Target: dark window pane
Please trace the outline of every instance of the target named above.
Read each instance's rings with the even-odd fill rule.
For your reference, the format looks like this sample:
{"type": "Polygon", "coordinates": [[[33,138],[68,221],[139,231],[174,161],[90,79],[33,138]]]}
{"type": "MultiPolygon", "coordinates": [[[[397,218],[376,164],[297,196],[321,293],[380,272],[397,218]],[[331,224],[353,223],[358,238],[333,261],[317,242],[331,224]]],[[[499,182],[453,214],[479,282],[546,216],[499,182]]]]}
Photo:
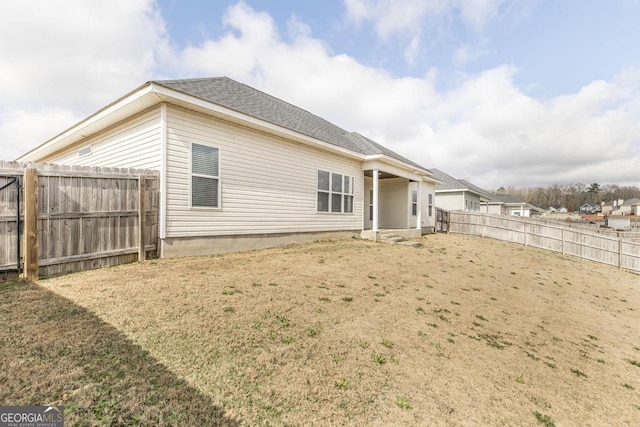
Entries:
{"type": "Polygon", "coordinates": [[[192,173],[202,175],[215,176],[217,177],[219,173],[218,162],[219,161],[217,148],[196,144],[192,144],[192,173]]]}
{"type": "Polygon", "coordinates": [[[331,204],[332,202],[331,208],[331,212],[342,212],[342,195],[340,194],[332,194],[331,199],[331,204]]]}
{"type": "Polygon", "coordinates": [[[344,176],[344,183],[343,192],[347,194],[352,194],[353,192],[352,185],[352,181],[351,177],[347,176],[344,176]]]}
{"type": "Polygon", "coordinates": [[[342,175],[338,174],[332,174],[332,191],[337,192],[342,192],[342,179],[343,179],[342,175]]]}
{"type": "Polygon", "coordinates": [[[320,212],[328,212],[329,210],[329,193],[319,192],[317,194],[317,210],[320,212]]]}
{"type": "Polygon", "coordinates": [[[192,206],[199,207],[218,207],[218,179],[192,176],[192,206]]]}
{"type": "Polygon", "coordinates": [[[320,190],[329,191],[330,173],[325,171],[320,171],[319,169],[318,174],[318,190],[320,190]]]}
{"type": "Polygon", "coordinates": [[[345,195],[344,198],[344,212],[347,213],[353,213],[353,196],[347,195],[345,195]]]}

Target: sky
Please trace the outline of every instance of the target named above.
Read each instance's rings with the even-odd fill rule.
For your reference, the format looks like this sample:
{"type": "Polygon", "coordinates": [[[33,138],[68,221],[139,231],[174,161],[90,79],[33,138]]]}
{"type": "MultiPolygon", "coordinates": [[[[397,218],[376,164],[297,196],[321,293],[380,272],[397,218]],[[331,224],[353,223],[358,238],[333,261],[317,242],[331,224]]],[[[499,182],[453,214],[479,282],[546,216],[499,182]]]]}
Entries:
{"type": "Polygon", "coordinates": [[[525,187],[578,183],[640,185],[640,0],[227,0],[1,0],[0,5],[0,160],[12,160],[150,80],[218,76],[227,76],[299,106],[350,131],[358,132],[429,168],[436,168],[490,190],[503,186],[525,187]]]}

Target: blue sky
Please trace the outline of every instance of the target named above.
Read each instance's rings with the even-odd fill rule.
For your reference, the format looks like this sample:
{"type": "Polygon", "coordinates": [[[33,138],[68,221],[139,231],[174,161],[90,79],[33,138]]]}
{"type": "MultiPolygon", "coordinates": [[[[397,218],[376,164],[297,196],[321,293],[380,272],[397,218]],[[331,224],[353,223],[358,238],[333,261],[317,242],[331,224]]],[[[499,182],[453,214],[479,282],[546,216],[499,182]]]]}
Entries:
{"type": "Polygon", "coordinates": [[[640,0],[408,0],[244,1],[115,0],[108,2],[87,2],[83,0],[4,0],[0,6],[0,159],[13,159],[148,80],[225,75],[282,98],[353,131],[358,131],[426,166],[435,167],[488,188],[591,182],[640,185],[640,21],[640,0]]]}

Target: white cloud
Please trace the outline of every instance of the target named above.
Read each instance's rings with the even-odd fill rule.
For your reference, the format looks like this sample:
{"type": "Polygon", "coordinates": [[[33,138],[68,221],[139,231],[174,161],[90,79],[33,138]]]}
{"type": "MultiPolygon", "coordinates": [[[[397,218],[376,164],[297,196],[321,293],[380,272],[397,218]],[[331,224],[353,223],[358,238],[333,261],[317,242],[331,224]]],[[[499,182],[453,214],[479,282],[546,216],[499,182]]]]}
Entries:
{"type": "MultiPolygon", "coordinates": [[[[344,0],[347,22],[360,26],[364,23],[371,23],[375,32],[381,39],[386,40],[395,35],[402,36],[407,44],[405,48],[405,59],[410,66],[415,62],[420,44],[428,45],[437,39],[443,38],[449,40],[453,37],[448,33],[457,21],[470,28],[481,40],[461,45],[453,54],[453,64],[460,67],[487,53],[488,40],[483,36],[486,26],[498,17],[506,0],[344,0]]],[[[509,15],[515,14],[510,10],[509,15]]]]}
{"type": "Polygon", "coordinates": [[[43,141],[35,137],[44,134],[52,135],[62,130],[55,119],[47,119],[49,111],[52,118],[76,116],[78,112],[89,113],[148,80],[156,64],[154,46],[160,46],[164,31],[164,24],[151,0],[117,0],[106,2],[89,2],[82,0],[4,0],[0,4],[0,98],[4,102],[0,113],[0,139],[4,147],[9,147],[2,155],[14,157],[43,141]],[[33,114],[31,129],[36,122],[41,129],[50,126],[46,131],[37,131],[29,137],[30,132],[21,132],[25,139],[20,140],[5,131],[14,127],[10,120],[20,115],[28,124],[27,114],[33,114]]]}
{"type": "Polygon", "coordinates": [[[420,51],[420,46],[421,44],[419,35],[415,35],[411,40],[409,44],[405,50],[405,59],[409,65],[413,65],[420,51]]]}
{"type": "Polygon", "coordinates": [[[497,16],[501,6],[506,0],[458,0],[451,2],[451,7],[458,9],[461,17],[477,31],[482,31],[489,22],[497,16]]]}
{"type": "Polygon", "coordinates": [[[424,15],[441,15],[447,13],[452,6],[453,0],[344,0],[346,11],[346,18],[350,22],[360,25],[364,22],[371,21],[376,32],[380,37],[385,38],[398,33],[405,34],[418,32],[423,22],[424,15]]]}
{"type": "MultiPolygon", "coordinates": [[[[0,55],[11,60],[0,62],[0,97],[5,101],[0,112],[0,137],[4,158],[13,158],[156,75],[175,78],[226,75],[306,109],[352,131],[357,131],[426,166],[439,168],[455,176],[463,176],[488,189],[511,185],[531,185],[576,182],[596,182],[640,185],[637,172],[640,161],[640,70],[630,68],[609,81],[596,81],[571,94],[538,101],[515,86],[516,68],[507,64],[476,74],[461,75],[458,85],[448,90],[439,90],[437,80],[438,70],[432,69],[422,78],[397,78],[382,69],[366,66],[346,54],[334,53],[319,39],[314,38],[310,28],[296,17],[289,21],[287,37],[283,37],[270,14],[256,12],[243,2],[230,6],[224,18],[225,34],[179,50],[168,41],[161,18],[150,2],[125,3],[118,14],[100,10],[99,19],[86,8],[83,27],[51,36],[53,42],[32,35],[10,46],[0,43],[0,55]],[[110,36],[115,27],[127,36],[110,36]],[[109,24],[98,22],[107,18],[109,24]],[[53,59],[68,58],[68,62],[53,59]]],[[[38,34],[36,24],[53,31],[43,16],[54,11],[37,12],[33,23],[11,24],[8,14],[26,21],[28,12],[9,11],[7,4],[17,9],[19,3],[0,3],[0,41],[16,35],[19,26],[29,34],[38,34]]],[[[351,0],[355,6],[370,3],[365,0],[351,0]]]]}
{"type": "Polygon", "coordinates": [[[513,80],[518,70],[507,64],[476,75],[466,75],[457,87],[447,91],[437,90],[435,69],[423,78],[395,78],[383,70],[365,66],[346,54],[334,54],[321,42],[305,31],[299,32],[292,42],[283,41],[270,15],[257,13],[241,2],[229,10],[226,21],[229,32],[222,37],[176,53],[183,72],[200,75],[229,75],[317,114],[349,130],[358,131],[427,166],[437,167],[458,176],[465,176],[492,189],[501,185],[528,185],[570,181],[637,182],[637,168],[628,158],[638,160],[639,142],[637,93],[640,86],[640,73],[631,69],[611,82],[594,82],[577,93],[545,100],[535,100],[516,87],[513,80]],[[230,64],[222,60],[232,53],[235,60],[230,64]]]}
{"type": "Polygon", "coordinates": [[[468,45],[463,45],[459,47],[454,51],[452,59],[454,65],[458,68],[460,68],[464,66],[478,58],[486,55],[489,51],[487,47],[489,42],[485,39],[472,46],[468,45]]]}
{"type": "Polygon", "coordinates": [[[0,159],[13,160],[30,149],[47,140],[81,120],[84,116],[74,114],[71,110],[64,108],[56,108],[46,107],[41,109],[22,109],[0,110],[0,145],[2,149],[0,159]]]}

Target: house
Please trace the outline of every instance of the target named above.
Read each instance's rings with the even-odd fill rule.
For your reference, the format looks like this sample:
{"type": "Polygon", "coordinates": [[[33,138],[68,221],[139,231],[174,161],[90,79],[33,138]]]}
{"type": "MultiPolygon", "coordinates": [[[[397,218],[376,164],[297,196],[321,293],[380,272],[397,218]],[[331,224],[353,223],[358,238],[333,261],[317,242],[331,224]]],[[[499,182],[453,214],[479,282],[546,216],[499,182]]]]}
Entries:
{"type": "Polygon", "coordinates": [[[580,214],[585,214],[592,215],[601,212],[601,204],[596,202],[592,202],[590,203],[584,203],[584,204],[580,206],[579,211],[580,214]]]}
{"type": "Polygon", "coordinates": [[[432,168],[433,175],[440,183],[436,184],[435,189],[435,205],[439,208],[452,211],[456,210],[473,211],[480,211],[481,203],[489,201],[492,198],[489,192],[478,187],[463,179],[456,179],[442,171],[438,169],[432,168]]]}
{"type": "Polygon", "coordinates": [[[483,212],[499,215],[508,215],[530,217],[531,215],[531,205],[514,196],[507,194],[493,194],[492,199],[487,202],[483,203],[483,212]]]}
{"type": "Polygon", "coordinates": [[[632,199],[627,199],[622,202],[619,206],[618,204],[618,208],[614,214],[617,215],[633,215],[636,210],[634,207],[640,205],[640,199],[636,198],[630,198],[632,199]]]}
{"type": "Polygon", "coordinates": [[[567,213],[568,211],[569,210],[565,207],[560,205],[554,205],[549,207],[547,211],[550,213],[567,213]]]}
{"type": "Polygon", "coordinates": [[[607,202],[603,202],[602,209],[602,213],[605,215],[620,215],[620,207],[623,203],[625,199],[614,199],[613,201],[607,202]]]}
{"type": "Polygon", "coordinates": [[[317,116],[284,101],[226,77],[196,79],[152,81],[146,83],[22,156],[16,160],[74,165],[141,168],[159,170],[161,191],[159,220],[160,250],[163,257],[198,254],[209,254],[266,247],[321,238],[359,235],[376,240],[382,229],[401,229],[408,235],[420,235],[434,228],[434,197],[436,180],[429,170],[357,133],[347,131],[317,116]]]}

